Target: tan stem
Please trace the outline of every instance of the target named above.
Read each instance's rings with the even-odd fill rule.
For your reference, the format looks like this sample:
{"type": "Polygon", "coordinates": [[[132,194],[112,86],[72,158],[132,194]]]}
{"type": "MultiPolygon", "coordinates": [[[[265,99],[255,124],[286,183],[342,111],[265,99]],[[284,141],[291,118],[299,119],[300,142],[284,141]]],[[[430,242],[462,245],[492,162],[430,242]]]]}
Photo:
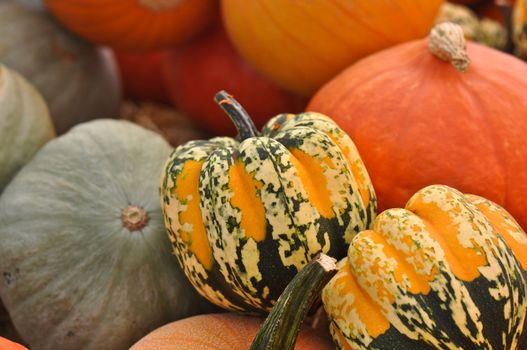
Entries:
{"type": "Polygon", "coordinates": [[[140,230],[145,227],[148,223],[149,219],[148,213],[144,209],[134,205],[130,205],[122,210],[121,215],[121,220],[124,227],[131,231],[136,231],[140,230]]]}
{"type": "Polygon", "coordinates": [[[158,12],[169,9],[177,7],[182,1],[183,0],[138,0],[138,3],[143,7],[153,12],[158,12]]]}
{"type": "Polygon", "coordinates": [[[459,71],[463,73],[467,70],[470,63],[470,60],[466,51],[466,43],[463,30],[459,25],[449,22],[445,22],[438,24],[433,28],[428,37],[428,47],[430,52],[440,59],[449,62],[459,71]]]}

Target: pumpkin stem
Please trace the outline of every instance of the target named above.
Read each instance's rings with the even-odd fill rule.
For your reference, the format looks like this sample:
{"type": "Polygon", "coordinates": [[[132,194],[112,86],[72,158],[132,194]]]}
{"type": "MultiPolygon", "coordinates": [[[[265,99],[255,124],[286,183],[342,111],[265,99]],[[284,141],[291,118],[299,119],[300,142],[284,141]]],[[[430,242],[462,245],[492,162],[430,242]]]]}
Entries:
{"type": "Polygon", "coordinates": [[[337,272],[336,260],[322,253],[320,253],[299,272],[288,285],[280,297],[261,327],[252,344],[250,350],[272,350],[276,349],[285,350],[294,349],[297,337],[302,325],[304,319],[314,303],[320,301],[320,295],[322,290],[329,281],[337,272]]]}
{"type": "Polygon", "coordinates": [[[431,31],[428,37],[428,47],[431,53],[440,59],[451,63],[459,72],[464,73],[468,68],[470,61],[466,51],[466,43],[462,27],[457,24],[450,22],[443,22],[436,25],[431,31]]]}
{"type": "Polygon", "coordinates": [[[218,92],[215,96],[214,100],[223,110],[229,117],[235,125],[238,131],[238,135],[237,137],[240,142],[248,138],[257,137],[259,134],[252,120],[248,114],[242,106],[229,94],[223,90],[218,92]]]}
{"type": "Polygon", "coordinates": [[[121,215],[121,219],[123,226],[131,231],[135,231],[140,230],[146,226],[149,221],[149,217],[147,212],[144,209],[134,205],[130,205],[122,210],[121,215]]]}

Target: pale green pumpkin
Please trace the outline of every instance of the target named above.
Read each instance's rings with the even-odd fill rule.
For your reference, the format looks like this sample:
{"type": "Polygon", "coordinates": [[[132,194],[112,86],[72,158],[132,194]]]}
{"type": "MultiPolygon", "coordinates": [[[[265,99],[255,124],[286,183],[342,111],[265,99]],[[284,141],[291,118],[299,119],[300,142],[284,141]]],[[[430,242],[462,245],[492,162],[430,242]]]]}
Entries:
{"type": "Polygon", "coordinates": [[[0,1],[0,62],[20,73],[40,91],[48,105],[58,134],[63,133],[76,124],[96,118],[118,118],[121,97],[120,84],[114,61],[110,54],[74,36],[57,23],[46,11],[36,9],[38,2],[31,6],[27,0],[24,5],[11,1],[0,1]]]}
{"type": "Polygon", "coordinates": [[[80,125],[46,145],[17,175],[0,198],[0,272],[0,295],[18,331],[32,350],[108,349],[113,350],[126,349],[143,336],[160,325],[198,312],[204,304],[179,269],[176,259],[170,252],[170,245],[164,227],[158,196],[158,178],[172,148],[157,134],[125,121],[99,120],[80,125]]]}
{"type": "Polygon", "coordinates": [[[54,128],[46,105],[42,97],[33,86],[17,73],[0,64],[0,193],[20,168],[32,158],[42,145],[54,137],[54,128]]]}

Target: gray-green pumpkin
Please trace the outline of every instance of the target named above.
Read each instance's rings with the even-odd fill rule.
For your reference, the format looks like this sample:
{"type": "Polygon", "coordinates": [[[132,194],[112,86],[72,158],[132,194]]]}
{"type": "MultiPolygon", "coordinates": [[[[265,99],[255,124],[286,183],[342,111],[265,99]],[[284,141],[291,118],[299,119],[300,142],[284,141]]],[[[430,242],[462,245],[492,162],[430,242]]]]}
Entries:
{"type": "Polygon", "coordinates": [[[42,97],[32,85],[16,72],[0,64],[0,193],[20,168],[29,161],[40,148],[48,141],[54,137],[54,128],[46,105],[42,97]]]}
{"type": "Polygon", "coordinates": [[[0,5],[0,62],[17,71],[30,81],[42,94],[48,105],[58,133],[63,133],[76,124],[96,118],[114,118],[118,116],[121,99],[120,85],[113,58],[106,52],[74,36],[58,24],[47,12],[11,1],[1,0],[0,5]]]}
{"type": "Polygon", "coordinates": [[[126,349],[151,330],[165,323],[199,312],[205,304],[187,281],[170,251],[161,213],[158,194],[159,175],[172,148],[160,136],[130,122],[111,120],[98,120],[79,125],[66,134],[50,142],[19,172],[0,197],[0,295],[18,331],[32,350],[67,350],[80,349],[115,350],[126,349]]]}

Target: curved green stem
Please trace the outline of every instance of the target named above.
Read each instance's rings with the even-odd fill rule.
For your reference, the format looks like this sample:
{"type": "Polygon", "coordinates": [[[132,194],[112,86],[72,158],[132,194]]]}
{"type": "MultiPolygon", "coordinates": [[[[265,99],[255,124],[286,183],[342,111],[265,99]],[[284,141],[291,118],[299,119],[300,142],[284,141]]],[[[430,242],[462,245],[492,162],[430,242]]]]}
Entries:
{"type": "Polygon", "coordinates": [[[336,260],[322,253],[318,255],[299,272],[288,285],[284,291],[261,327],[252,344],[250,350],[290,350],[294,349],[297,337],[302,325],[303,320],[315,302],[320,301],[320,293],[324,287],[337,272],[336,260]]]}
{"type": "Polygon", "coordinates": [[[238,140],[242,141],[248,138],[255,137],[259,135],[259,134],[252,120],[248,114],[242,106],[229,94],[223,90],[216,93],[214,98],[215,102],[222,108],[232,121],[235,125],[238,132],[238,140]]]}

